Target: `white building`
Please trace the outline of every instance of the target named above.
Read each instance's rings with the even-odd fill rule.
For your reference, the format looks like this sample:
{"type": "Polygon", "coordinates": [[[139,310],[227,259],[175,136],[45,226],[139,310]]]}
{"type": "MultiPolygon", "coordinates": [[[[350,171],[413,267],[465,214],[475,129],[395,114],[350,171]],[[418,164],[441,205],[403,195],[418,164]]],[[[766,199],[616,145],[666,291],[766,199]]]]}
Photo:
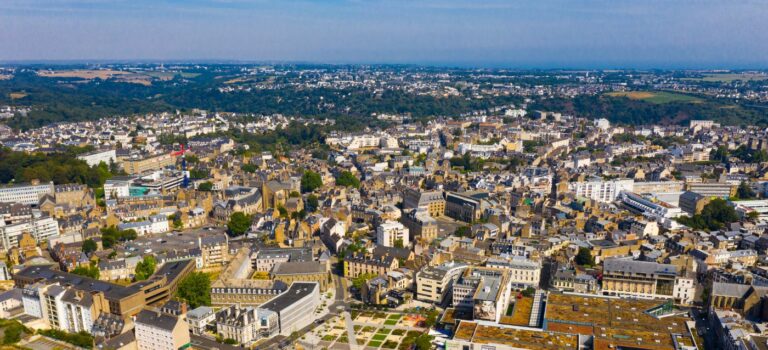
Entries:
{"type": "Polygon", "coordinates": [[[90,166],[94,166],[98,165],[102,162],[108,165],[112,162],[116,162],[116,151],[113,149],[109,149],[107,150],[102,150],[84,154],[78,156],[77,158],[86,162],[90,166]]]}
{"type": "Polygon", "coordinates": [[[156,234],[168,232],[170,228],[169,226],[168,217],[162,214],[158,214],[150,217],[149,220],[134,222],[121,223],[117,226],[121,230],[126,230],[131,229],[135,230],[138,236],[142,236],[148,234],[156,234]]]}
{"type": "Polygon", "coordinates": [[[614,202],[622,191],[633,192],[634,188],[634,180],[630,179],[617,179],[613,180],[591,179],[592,180],[581,182],[572,182],[568,184],[569,190],[578,196],[587,198],[602,202],[614,202]]]}
{"type": "Polygon", "coordinates": [[[399,222],[387,220],[377,227],[377,244],[384,246],[391,247],[395,246],[396,242],[398,241],[402,242],[403,246],[409,246],[409,229],[399,222]]]}
{"type": "Polygon", "coordinates": [[[318,282],[293,282],[287,291],[271,299],[259,307],[259,309],[268,310],[277,314],[279,318],[279,334],[285,336],[289,336],[294,332],[296,332],[309,325],[315,320],[314,314],[315,310],[320,304],[320,287],[318,282]]]}
{"type": "Polygon", "coordinates": [[[495,258],[491,258],[487,261],[486,266],[490,267],[503,269],[509,271],[510,281],[512,286],[518,289],[523,289],[529,287],[537,288],[539,285],[542,266],[540,261],[531,260],[524,257],[517,256],[510,259],[495,258]]]}
{"type": "Polygon", "coordinates": [[[46,184],[34,184],[36,183],[29,184],[13,185],[4,187],[0,187],[0,202],[17,203],[21,203],[27,205],[38,205],[40,197],[46,194],[54,195],[54,185],[52,181],[46,184]]]}
{"type": "Polygon", "coordinates": [[[128,197],[130,194],[130,188],[132,179],[109,179],[105,181],[104,188],[104,194],[106,200],[115,199],[123,197],[128,197]]]}
{"type": "Polygon", "coordinates": [[[682,226],[673,219],[684,214],[680,208],[664,202],[654,202],[635,193],[631,192],[621,192],[619,199],[626,208],[636,213],[652,219],[669,229],[676,229],[682,226]]]}
{"type": "Polygon", "coordinates": [[[7,225],[0,219],[0,243],[5,251],[18,246],[21,235],[25,232],[30,233],[35,239],[39,243],[59,236],[59,230],[58,221],[50,217],[38,218],[33,217],[30,220],[13,224],[7,225]]]}
{"type": "Polygon", "coordinates": [[[175,350],[190,346],[190,338],[188,325],[179,317],[157,311],[153,311],[144,309],[136,316],[135,323],[135,336],[138,350],[175,350]]]}

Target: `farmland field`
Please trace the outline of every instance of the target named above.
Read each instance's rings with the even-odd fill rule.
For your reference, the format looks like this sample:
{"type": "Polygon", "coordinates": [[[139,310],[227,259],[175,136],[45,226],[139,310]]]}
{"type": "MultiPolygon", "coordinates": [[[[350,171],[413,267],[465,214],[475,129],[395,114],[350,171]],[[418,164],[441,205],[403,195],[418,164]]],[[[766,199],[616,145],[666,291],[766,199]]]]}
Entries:
{"type": "Polygon", "coordinates": [[[613,92],[605,94],[612,97],[626,97],[635,100],[640,100],[656,104],[662,104],[676,102],[682,102],[697,103],[703,101],[699,98],[694,96],[684,94],[661,91],[630,91],[626,92],[613,92]]]}
{"type": "Polygon", "coordinates": [[[730,83],[737,80],[746,81],[768,80],[768,75],[764,74],[752,73],[718,73],[716,74],[706,74],[701,78],[685,78],[681,80],[697,81],[730,83]]]}
{"type": "Polygon", "coordinates": [[[85,69],[83,70],[64,70],[58,71],[42,70],[37,72],[38,75],[42,77],[57,78],[79,78],[88,80],[97,79],[108,79],[116,76],[134,74],[129,72],[113,70],[91,70],[85,69]]]}

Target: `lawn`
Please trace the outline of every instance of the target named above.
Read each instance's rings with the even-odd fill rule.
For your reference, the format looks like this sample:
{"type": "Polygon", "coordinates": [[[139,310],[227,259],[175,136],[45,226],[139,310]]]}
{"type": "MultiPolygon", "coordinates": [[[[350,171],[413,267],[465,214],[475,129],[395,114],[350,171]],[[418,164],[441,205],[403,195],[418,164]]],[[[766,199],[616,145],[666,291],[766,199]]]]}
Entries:
{"type": "Polygon", "coordinates": [[[384,348],[389,349],[393,349],[397,348],[398,344],[397,342],[387,340],[382,346],[384,348]]]}
{"type": "Polygon", "coordinates": [[[403,315],[397,314],[392,314],[387,317],[388,320],[399,320],[402,316],[403,315]]]}
{"type": "Polygon", "coordinates": [[[380,334],[388,335],[391,331],[391,329],[387,328],[381,328],[375,333],[380,334]]]}
{"type": "Polygon", "coordinates": [[[612,92],[605,94],[612,97],[626,97],[630,99],[643,101],[656,104],[663,104],[677,102],[698,103],[703,101],[700,98],[690,95],[685,94],[661,91],[630,91],[626,92],[612,92]]]}
{"type": "Polygon", "coordinates": [[[517,299],[514,305],[513,312],[512,316],[502,316],[500,323],[505,324],[521,326],[527,326],[529,322],[531,314],[533,302],[533,298],[529,297],[522,297],[521,299],[517,299]]]}
{"type": "Polygon", "coordinates": [[[393,326],[397,324],[398,320],[387,320],[384,322],[384,326],[385,325],[393,326]]]}
{"type": "Polygon", "coordinates": [[[371,340],[367,345],[367,346],[372,347],[378,348],[382,343],[381,341],[371,340]]]}
{"type": "Polygon", "coordinates": [[[392,335],[399,336],[405,334],[405,330],[400,329],[396,329],[392,331],[392,335]]]}
{"type": "Polygon", "coordinates": [[[331,342],[335,340],[337,338],[333,335],[326,335],[321,338],[324,342],[325,341],[331,342]]]}
{"type": "Polygon", "coordinates": [[[387,337],[387,335],[383,334],[377,334],[372,337],[373,340],[382,341],[386,339],[387,337]]]}

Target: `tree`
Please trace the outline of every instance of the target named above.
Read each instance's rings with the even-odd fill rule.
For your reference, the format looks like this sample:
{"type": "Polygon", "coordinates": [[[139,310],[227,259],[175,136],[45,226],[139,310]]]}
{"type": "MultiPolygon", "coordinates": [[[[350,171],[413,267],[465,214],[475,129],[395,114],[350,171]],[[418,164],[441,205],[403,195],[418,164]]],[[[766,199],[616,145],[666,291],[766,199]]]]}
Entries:
{"type": "Polygon", "coordinates": [[[251,173],[255,173],[257,169],[258,168],[254,165],[249,163],[244,163],[241,168],[244,172],[251,173]]]}
{"type": "Polygon", "coordinates": [[[376,277],[376,274],[370,273],[363,273],[352,279],[353,288],[354,286],[358,291],[362,289],[363,285],[368,281],[376,277]]]}
{"type": "Polygon", "coordinates": [[[92,239],[86,239],[83,243],[81,248],[83,253],[87,255],[97,250],[98,248],[97,243],[92,239]]]}
{"type": "Polygon", "coordinates": [[[278,210],[280,217],[285,218],[289,217],[288,216],[288,212],[286,208],[281,205],[282,206],[278,206],[278,210]]]}
{"type": "Polygon", "coordinates": [[[99,279],[100,275],[100,273],[98,267],[92,264],[89,266],[79,266],[72,270],[71,273],[82,276],[89,277],[95,279],[99,279]]]}
{"type": "Polygon", "coordinates": [[[192,309],[202,306],[211,306],[211,297],[210,293],[211,283],[210,278],[207,274],[200,272],[193,272],[181,281],[178,288],[177,293],[178,298],[187,302],[192,309]]]}
{"type": "Polygon", "coordinates": [[[316,211],[319,207],[319,200],[317,196],[313,194],[307,195],[306,206],[307,211],[312,212],[316,211]]]}
{"type": "Polygon", "coordinates": [[[125,230],[118,230],[114,225],[109,227],[101,229],[102,237],[102,245],[104,249],[108,249],[112,247],[117,243],[126,241],[135,240],[138,236],[135,230],[131,229],[125,230]]]}
{"type": "Polygon", "coordinates": [[[739,217],[734,208],[729,205],[725,200],[718,198],[711,201],[703,208],[701,213],[690,217],[680,216],[676,220],[680,223],[694,229],[705,230],[709,231],[722,229],[726,224],[738,221],[739,217]]]}
{"type": "Polygon", "coordinates": [[[134,277],[135,281],[140,281],[145,280],[151,276],[155,272],[156,264],[156,259],[151,255],[145,255],[142,260],[136,265],[134,277]]]}
{"type": "Polygon", "coordinates": [[[394,247],[397,248],[403,248],[404,246],[404,244],[403,239],[396,239],[394,242],[394,247]]]}
{"type": "Polygon", "coordinates": [[[718,161],[722,163],[727,163],[730,155],[727,147],[725,146],[719,146],[718,148],[711,151],[710,154],[710,159],[716,161],[718,161]]]}
{"type": "Polygon", "coordinates": [[[533,297],[534,294],[536,290],[532,287],[529,287],[527,288],[521,292],[522,295],[526,297],[533,297]]]}
{"type": "Polygon", "coordinates": [[[239,236],[244,234],[250,229],[251,223],[251,216],[245,214],[241,212],[236,212],[231,215],[227,225],[228,231],[232,237],[239,236]]]}
{"type": "Polygon", "coordinates": [[[752,199],[756,198],[756,194],[749,184],[747,183],[748,182],[742,181],[739,186],[737,190],[737,198],[742,200],[747,199],[752,199]]]}
{"type": "Polygon", "coordinates": [[[455,236],[460,237],[467,237],[469,236],[471,232],[471,228],[470,227],[465,225],[466,226],[461,226],[456,229],[454,233],[455,236]]]}
{"type": "Polygon", "coordinates": [[[201,191],[212,191],[213,187],[213,183],[209,181],[207,181],[200,183],[198,186],[198,190],[201,191]]]}
{"type": "Polygon", "coordinates": [[[347,171],[343,171],[336,179],[336,185],[341,186],[359,188],[360,186],[360,180],[356,177],[351,172],[347,171]]]}
{"type": "Polygon", "coordinates": [[[303,193],[311,192],[323,185],[322,179],[320,174],[310,170],[306,170],[301,178],[301,182],[300,186],[303,193]]]}
{"type": "Polygon", "coordinates": [[[760,215],[760,213],[756,211],[751,211],[746,214],[747,218],[751,221],[756,222],[760,215]]]}
{"type": "Polygon", "coordinates": [[[433,348],[432,343],[433,339],[434,341],[434,336],[432,336],[428,334],[421,334],[414,340],[414,344],[417,350],[428,350],[433,348]]]}
{"type": "Polygon", "coordinates": [[[575,261],[578,265],[587,266],[594,266],[595,262],[593,257],[589,248],[584,247],[580,247],[577,256],[575,257],[575,261]]]}

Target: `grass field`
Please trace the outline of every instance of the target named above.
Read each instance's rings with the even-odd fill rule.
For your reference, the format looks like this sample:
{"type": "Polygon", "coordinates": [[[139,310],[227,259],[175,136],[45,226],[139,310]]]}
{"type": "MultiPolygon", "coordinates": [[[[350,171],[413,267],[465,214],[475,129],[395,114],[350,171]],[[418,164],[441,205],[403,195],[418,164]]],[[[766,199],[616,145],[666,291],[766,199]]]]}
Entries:
{"type": "Polygon", "coordinates": [[[500,323],[505,324],[520,326],[527,326],[531,315],[533,302],[533,298],[529,297],[524,297],[517,300],[514,306],[513,312],[512,316],[502,316],[500,323]]]}
{"type": "Polygon", "coordinates": [[[714,74],[706,74],[701,78],[685,78],[681,80],[699,81],[710,82],[717,82],[730,83],[737,80],[745,81],[768,80],[768,75],[764,74],[752,73],[716,73],[714,74]]]}
{"type": "Polygon", "coordinates": [[[678,102],[698,103],[702,101],[700,98],[694,96],[683,94],[661,91],[630,91],[626,92],[612,92],[605,94],[614,97],[625,97],[636,100],[640,100],[652,103],[659,104],[678,102]]]}
{"type": "Polygon", "coordinates": [[[38,76],[53,78],[78,78],[90,80],[95,79],[108,79],[116,76],[133,74],[134,73],[112,70],[71,70],[51,71],[48,70],[44,71],[37,71],[38,76]]]}

